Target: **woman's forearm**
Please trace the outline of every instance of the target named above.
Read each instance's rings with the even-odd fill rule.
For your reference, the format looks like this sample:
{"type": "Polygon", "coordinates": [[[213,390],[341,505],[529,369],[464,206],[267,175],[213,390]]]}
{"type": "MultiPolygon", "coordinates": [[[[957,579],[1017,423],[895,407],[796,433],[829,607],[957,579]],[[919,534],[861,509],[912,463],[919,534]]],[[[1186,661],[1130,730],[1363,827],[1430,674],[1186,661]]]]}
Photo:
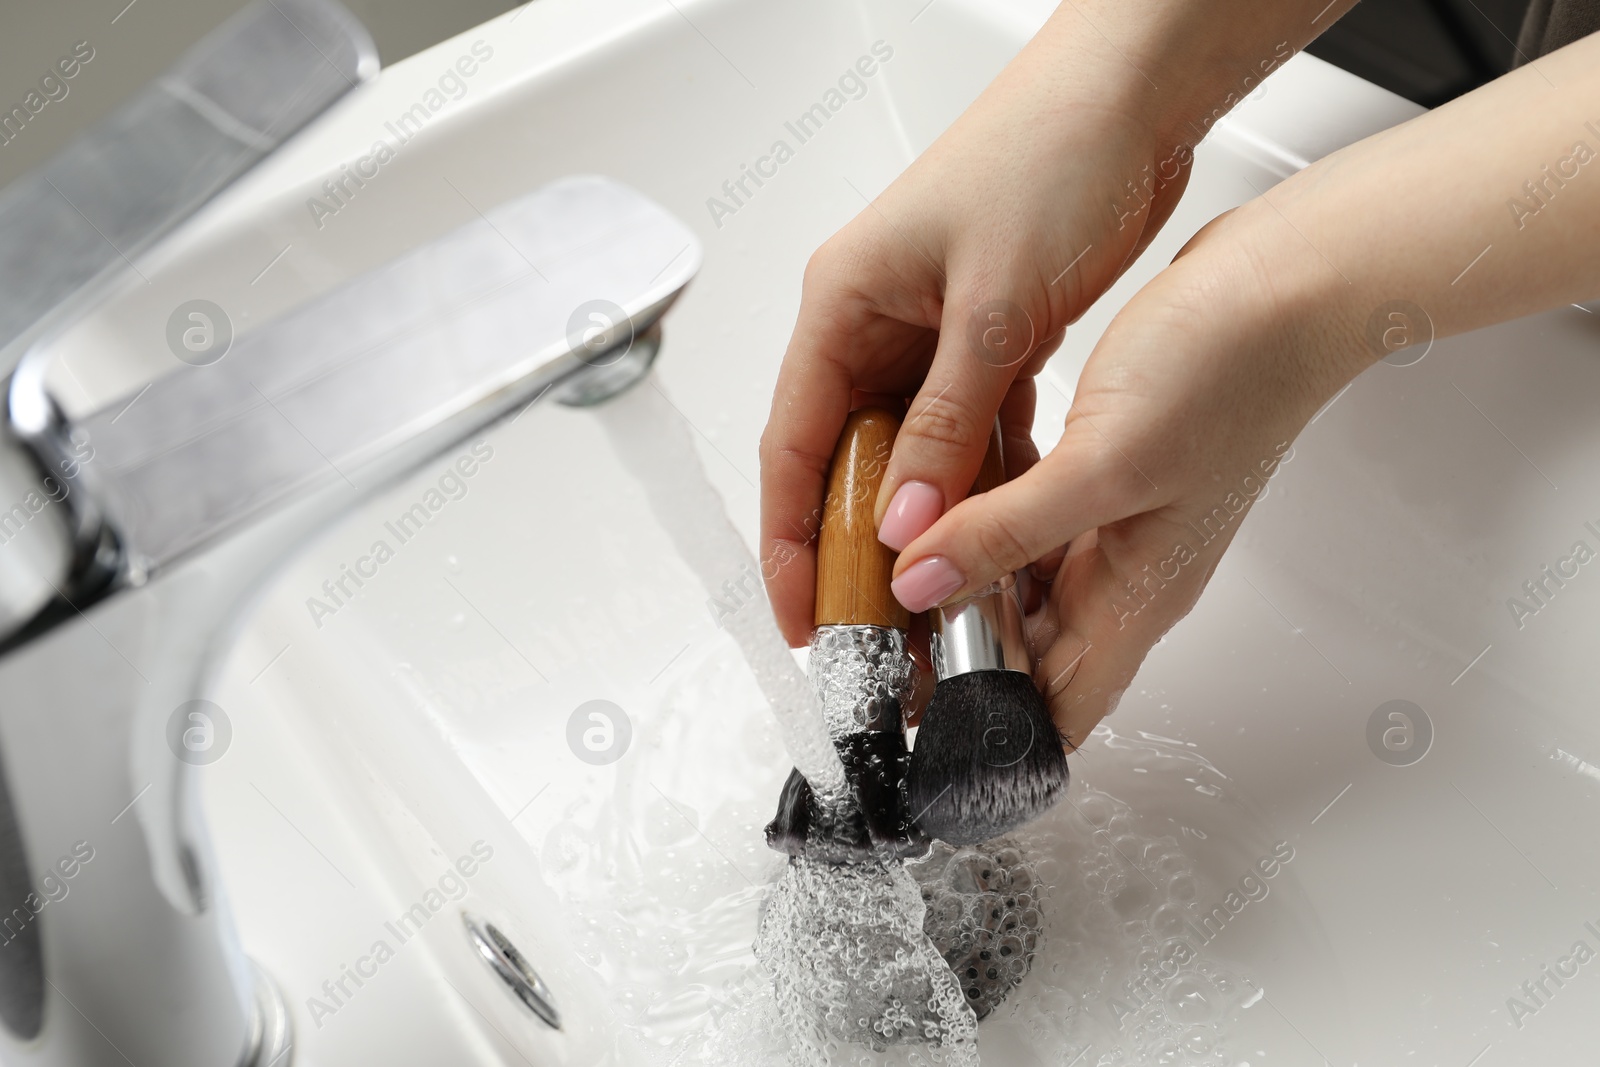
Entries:
{"type": "Polygon", "coordinates": [[[1218,119],[1249,94],[1269,75],[1352,7],[1354,0],[1145,0],[1064,0],[1014,66],[1030,76],[1049,102],[1055,84],[1064,87],[1059,99],[1071,104],[1100,99],[1126,110],[1130,119],[1148,127],[1158,151],[1172,156],[1196,145],[1218,119]]]}
{"type": "Polygon", "coordinates": [[[1366,340],[1372,313],[1392,301],[1411,301],[1425,312],[1436,336],[1457,333],[1558,306],[1600,298],[1600,35],[1595,35],[1519,69],[1451,103],[1325,158],[1219,222],[1219,238],[1231,231],[1265,263],[1259,275],[1272,281],[1271,300],[1313,329],[1334,331],[1354,361],[1352,372],[1386,354],[1366,340]]]}

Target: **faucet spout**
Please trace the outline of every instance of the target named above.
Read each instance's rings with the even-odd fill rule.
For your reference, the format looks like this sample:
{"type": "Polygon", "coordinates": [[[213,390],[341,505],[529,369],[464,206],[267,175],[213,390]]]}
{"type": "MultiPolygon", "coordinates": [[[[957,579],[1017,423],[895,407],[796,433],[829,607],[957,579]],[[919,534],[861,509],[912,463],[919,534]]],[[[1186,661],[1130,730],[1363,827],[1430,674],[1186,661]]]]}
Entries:
{"type": "MultiPolygon", "coordinates": [[[[41,928],[45,961],[56,961],[39,992],[61,1032],[79,1025],[71,1003],[136,1061],[197,1067],[225,1060],[199,1057],[169,1005],[205,1015],[216,1050],[250,1027],[251,964],[239,954],[192,780],[206,754],[187,745],[192,720],[205,732],[225,727],[204,702],[245,602],[277,565],[338,516],[473,435],[547,396],[588,403],[648,365],[659,336],[658,321],[699,269],[700,251],[692,230],[640,194],[607,178],[576,176],[530,193],[237,339],[215,363],[182,364],[137,392],[79,418],[65,414],[45,386],[49,343],[29,350],[10,379],[0,451],[0,492],[54,494],[29,524],[31,555],[53,596],[0,644],[0,746],[26,869],[41,870],[77,846],[93,849],[96,880],[41,928]]],[[[63,1032],[30,1046],[0,1026],[0,1060],[51,1065],[67,1061],[27,1053],[71,1044],[63,1032]]],[[[4,847],[0,847],[0,893],[6,890],[4,847]]]]}
{"type": "Polygon", "coordinates": [[[122,562],[118,582],[136,584],[278,508],[317,498],[322,519],[420,465],[494,420],[577,381],[607,380],[640,349],[654,345],[651,330],[699,268],[699,244],[685,224],[629,188],[602,177],[572,177],[520,197],[258,329],[200,366],[180,365],[139,392],[74,421],[63,418],[44,384],[51,353],[46,345],[27,354],[14,375],[9,400],[10,426],[50,465],[77,469],[83,489],[71,506],[92,509],[115,536],[122,562]]]}
{"type": "Polygon", "coordinates": [[[699,268],[700,246],[688,227],[637,192],[603,177],[571,177],[537,190],[263,325],[183,361],[136,392],[88,413],[70,413],[48,389],[55,333],[19,332],[34,338],[8,378],[0,420],[0,716],[0,905],[68,857],[91,854],[93,876],[74,884],[71,900],[28,926],[35,952],[0,952],[0,1061],[41,1067],[124,1061],[194,1067],[289,1063],[261,1043],[260,998],[261,981],[238,947],[193,781],[212,743],[190,744],[192,723],[205,740],[226,727],[204,701],[248,598],[289,554],[352,508],[478,432],[547,396],[585,404],[624,387],[650,365],[661,319],[699,268]]]}

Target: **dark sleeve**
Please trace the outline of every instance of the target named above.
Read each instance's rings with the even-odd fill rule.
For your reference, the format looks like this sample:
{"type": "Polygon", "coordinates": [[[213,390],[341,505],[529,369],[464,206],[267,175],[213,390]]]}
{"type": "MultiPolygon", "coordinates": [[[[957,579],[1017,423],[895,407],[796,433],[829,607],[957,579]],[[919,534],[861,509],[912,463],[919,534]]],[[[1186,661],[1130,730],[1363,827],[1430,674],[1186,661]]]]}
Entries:
{"type": "Polygon", "coordinates": [[[1600,0],[1532,0],[1518,37],[1516,54],[1511,65],[1516,67],[1582,38],[1600,29],[1600,0]]]}

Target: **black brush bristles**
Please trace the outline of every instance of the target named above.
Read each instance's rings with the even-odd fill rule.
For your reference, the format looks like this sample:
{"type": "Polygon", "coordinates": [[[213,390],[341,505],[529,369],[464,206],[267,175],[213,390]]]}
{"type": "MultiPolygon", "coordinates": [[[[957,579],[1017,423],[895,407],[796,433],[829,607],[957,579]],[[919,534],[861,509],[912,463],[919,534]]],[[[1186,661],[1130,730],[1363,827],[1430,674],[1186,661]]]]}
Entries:
{"type": "Polygon", "coordinates": [[[990,840],[1037,818],[1066,794],[1068,769],[1061,737],[1031,676],[1015,671],[986,669],[941,680],[923,716],[911,757],[906,781],[910,811],[924,833],[954,845],[971,845],[990,840]]]}
{"type": "Polygon", "coordinates": [[[878,862],[924,854],[930,846],[927,838],[910,818],[904,785],[908,756],[904,734],[898,730],[853,733],[835,741],[857,804],[844,813],[830,812],[817,803],[810,786],[798,770],[792,770],[780,795],[777,813],[764,832],[769,847],[792,856],[804,855],[836,864],[878,862]]]}

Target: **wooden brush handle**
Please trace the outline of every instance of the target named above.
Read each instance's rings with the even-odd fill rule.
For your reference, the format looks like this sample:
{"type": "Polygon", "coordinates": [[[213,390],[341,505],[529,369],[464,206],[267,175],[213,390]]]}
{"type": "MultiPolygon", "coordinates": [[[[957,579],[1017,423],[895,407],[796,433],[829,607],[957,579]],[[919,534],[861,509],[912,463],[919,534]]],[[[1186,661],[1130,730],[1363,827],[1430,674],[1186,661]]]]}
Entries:
{"type": "Polygon", "coordinates": [[[969,495],[977,495],[998,487],[1006,481],[1000,429],[997,423],[992,433],[984,459],[970,491],[969,495]]]}
{"type": "Polygon", "coordinates": [[[909,615],[888,588],[897,554],[878,540],[874,517],[875,504],[901,419],[886,409],[869,407],[854,411],[849,415],[832,460],[818,546],[817,573],[814,622],[818,625],[874,625],[903,630],[909,626],[909,615]]]}

